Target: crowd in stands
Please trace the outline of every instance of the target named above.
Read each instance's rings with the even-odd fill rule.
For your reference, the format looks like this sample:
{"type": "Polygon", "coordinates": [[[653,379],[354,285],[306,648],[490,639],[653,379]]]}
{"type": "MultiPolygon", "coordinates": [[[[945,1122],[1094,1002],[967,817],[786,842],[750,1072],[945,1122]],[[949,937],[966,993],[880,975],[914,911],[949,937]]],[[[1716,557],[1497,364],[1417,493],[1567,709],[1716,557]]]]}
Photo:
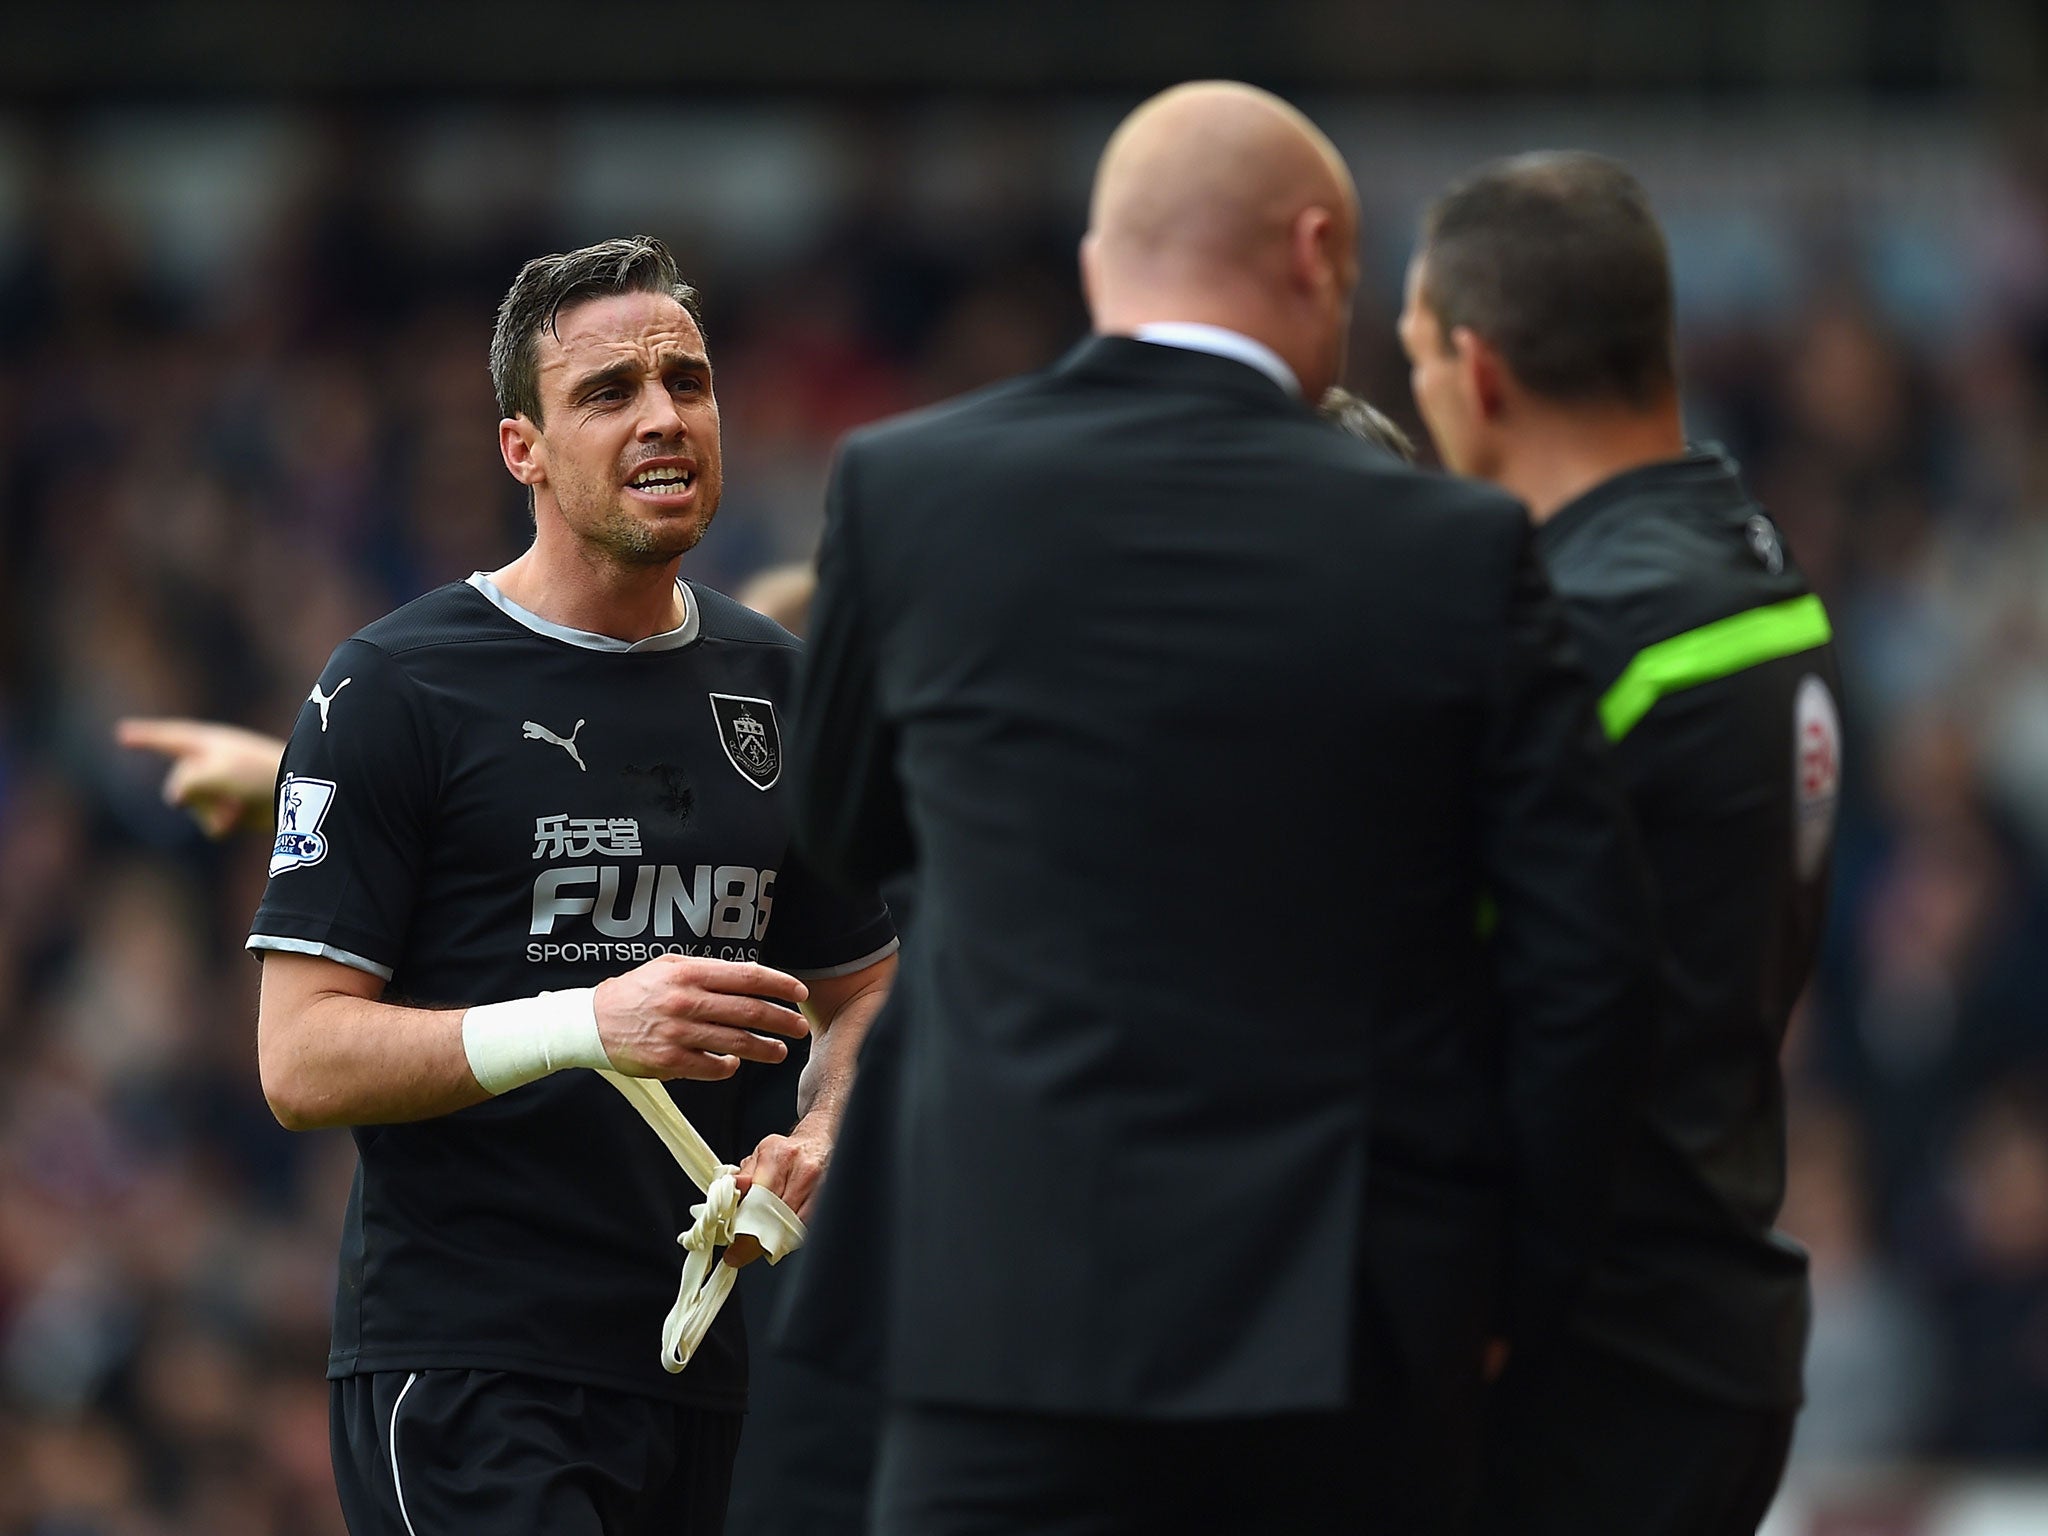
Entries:
{"type": "MultiPolygon", "coordinates": [[[[408,141],[390,124],[296,122],[304,169],[197,258],[154,237],[145,193],[106,177],[95,123],[73,120],[9,136],[0,235],[0,1348],[0,1536],[323,1536],[341,1531],[328,1469],[324,1367],[336,1234],[354,1157],[346,1134],[289,1135],[266,1112],[253,1063],[255,963],[240,946],[265,873],[260,838],[210,842],[158,798],[159,762],[112,746],[112,722],[127,713],[201,715],[283,732],[335,642],[396,603],[517,553],[527,515],[498,459],[485,351],[494,305],[523,257],[618,232],[563,199],[508,197],[463,228],[425,222],[392,187],[408,141]]],[[[1681,349],[1691,423],[1737,457],[1835,616],[1847,677],[1848,761],[1831,940],[1789,1046],[1792,1188],[1784,1226],[1811,1251],[1818,1304],[1797,1464],[1928,1461],[2041,1468],[2048,1455],[2048,164],[1996,143],[1986,221],[1933,248],[1968,278],[1966,302],[1919,308],[1892,278],[1890,229],[1852,207],[1776,236],[1790,301],[1688,309],[1681,349]]],[[[686,573],[721,589],[813,547],[831,446],[849,426],[1056,358],[1083,328],[1071,265],[1080,212],[1052,130],[1008,123],[957,216],[911,215],[890,191],[905,137],[849,112],[832,206],[779,235],[741,202],[649,218],[703,288],[725,434],[727,502],[686,573]]],[[[1363,176],[1375,240],[1358,307],[1350,381],[1420,436],[1392,332],[1410,207],[1380,204],[1363,176]]]]}

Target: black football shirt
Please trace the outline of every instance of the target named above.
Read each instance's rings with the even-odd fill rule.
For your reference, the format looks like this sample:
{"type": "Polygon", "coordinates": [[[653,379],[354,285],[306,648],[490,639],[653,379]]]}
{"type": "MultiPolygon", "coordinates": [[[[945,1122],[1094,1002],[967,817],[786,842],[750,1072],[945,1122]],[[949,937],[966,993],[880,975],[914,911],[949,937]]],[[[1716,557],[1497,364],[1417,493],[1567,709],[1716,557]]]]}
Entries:
{"type": "Polygon", "coordinates": [[[1785,1193],[1785,1107],[1778,1057],[1792,1011],[1815,961],[1825,912],[1841,764],[1840,686],[1829,621],[1767,514],[1748,494],[1732,461],[1703,449],[1617,475],[1561,509],[1538,530],[1538,542],[1601,696],[1600,714],[1652,875],[1662,947],[1658,1058],[1619,1178],[1615,1231],[1578,1318],[1581,1336],[1705,1397],[1775,1411],[1797,1403],[1809,1308],[1805,1254],[1772,1229],[1785,1193]]]}
{"type": "MultiPolygon", "coordinates": [[[[340,645],[300,713],[280,771],[277,837],[249,948],[319,955],[385,978],[385,999],[421,1006],[466,1006],[593,984],[663,953],[757,961],[811,979],[851,973],[885,958],[897,943],[880,899],[849,897],[807,875],[788,847],[781,755],[799,643],[779,626],[712,591],[683,582],[687,621],[676,630],[631,644],[554,625],[516,606],[481,574],[418,598],[340,645]]],[[[515,1370],[727,1409],[744,1406],[745,1346],[736,1306],[727,1308],[687,1370],[672,1377],[658,1363],[661,1322],[674,1299],[683,1255],[675,1241],[700,1195],[630,1105],[594,1073],[572,1069],[442,1118],[354,1129],[360,1162],[345,1221],[329,1375],[442,1367],[515,1370]]],[[[675,1100],[723,1158],[736,1162],[743,1079],[764,1069],[745,1062],[733,1080],[670,1084],[675,1100]]]]}

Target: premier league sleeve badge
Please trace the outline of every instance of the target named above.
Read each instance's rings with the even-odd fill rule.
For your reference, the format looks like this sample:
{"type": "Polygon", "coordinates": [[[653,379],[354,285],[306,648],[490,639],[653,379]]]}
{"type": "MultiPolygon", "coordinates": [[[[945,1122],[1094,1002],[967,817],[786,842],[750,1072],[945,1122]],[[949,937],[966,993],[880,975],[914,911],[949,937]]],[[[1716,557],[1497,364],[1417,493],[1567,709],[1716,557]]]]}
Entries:
{"type": "Polygon", "coordinates": [[[338,789],[333,781],[287,774],[280,786],[276,830],[269,870],[271,876],[320,863],[326,856],[329,840],[319,831],[338,789]]]}
{"type": "Polygon", "coordinates": [[[772,700],[711,693],[709,697],[724,753],[735,768],[748,782],[765,791],[778,780],[782,761],[779,727],[772,700]]]}

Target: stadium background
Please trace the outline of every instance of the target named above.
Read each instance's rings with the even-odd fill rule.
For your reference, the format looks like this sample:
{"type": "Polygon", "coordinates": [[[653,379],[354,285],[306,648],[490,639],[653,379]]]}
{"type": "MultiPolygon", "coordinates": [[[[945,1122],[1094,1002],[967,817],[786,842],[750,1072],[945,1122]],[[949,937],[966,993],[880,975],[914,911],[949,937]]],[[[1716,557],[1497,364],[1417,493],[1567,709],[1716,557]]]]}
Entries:
{"type": "Polygon", "coordinates": [[[1055,357],[1082,329],[1071,261],[1093,157],[1113,120],[1145,91],[1186,75],[1233,73],[1288,91],[1329,128],[1358,174],[1366,221],[1351,383],[1415,426],[1391,326],[1413,219],[1442,180],[1487,154],[1565,144],[1617,152],[1645,177],[1673,236],[1690,425],[1735,452],[1832,608],[1843,644],[1852,732],[1832,941],[1794,1038],[1791,1230],[1812,1248],[1819,1302],[1807,1408],[1777,1536],[2048,1531],[2048,1108],[2048,103],[2048,23],[2027,3],[1599,3],[939,5],[888,0],[693,11],[633,4],[323,8],[317,28],[276,7],[222,3],[11,13],[0,61],[0,1323],[0,1534],[313,1536],[338,1530],[326,1461],[324,1350],[335,1227],[352,1157],[345,1136],[291,1137],[270,1123],[252,1069],[254,968],[239,944],[263,877],[260,847],[208,844],[156,798],[160,766],[109,746],[124,712],[211,714],[280,732],[336,639],[420,589],[510,557],[525,519],[495,454],[484,351],[492,308],[524,256],[641,228],[670,239],[705,292],[726,437],[728,497],[690,572],[718,586],[810,550],[830,447],[849,425],[1055,357]]]}

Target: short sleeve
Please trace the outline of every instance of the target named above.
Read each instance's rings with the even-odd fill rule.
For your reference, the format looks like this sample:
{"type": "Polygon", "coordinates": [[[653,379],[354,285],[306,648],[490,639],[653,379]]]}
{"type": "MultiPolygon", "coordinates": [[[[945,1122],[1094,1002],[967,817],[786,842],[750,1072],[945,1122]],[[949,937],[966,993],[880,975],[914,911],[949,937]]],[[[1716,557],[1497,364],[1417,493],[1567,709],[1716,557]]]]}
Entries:
{"type": "Polygon", "coordinates": [[[884,959],[900,947],[887,905],[873,892],[850,892],[813,874],[792,845],[777,876],[774,903],[761,961],[808,981],[852,974],[884,959]]]}
{"type": "Polygon", "coordinates": [[[338,648],[302,708],[282,760],[269,879],[247,943],[248,949],[319,955],[390,980],[410,921],[437,784],[433,757],[416,689],[384,650],[353,638],[338,648]]]}

